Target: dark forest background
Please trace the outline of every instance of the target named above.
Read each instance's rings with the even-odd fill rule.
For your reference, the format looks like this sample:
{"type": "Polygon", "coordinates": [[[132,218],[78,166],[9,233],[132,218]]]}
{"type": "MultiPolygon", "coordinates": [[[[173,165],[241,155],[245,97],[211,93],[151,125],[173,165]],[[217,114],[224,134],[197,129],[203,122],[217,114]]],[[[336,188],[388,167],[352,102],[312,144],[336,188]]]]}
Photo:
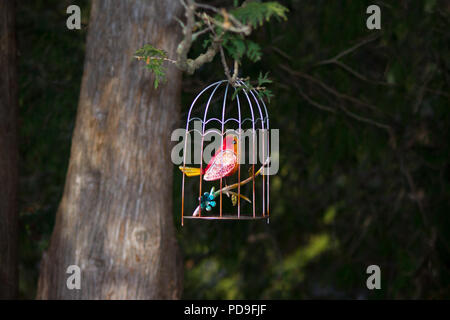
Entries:
{"type": "MultiPolygon", "coordinates": [[[[240,73],[255,77],[262,71],[268,71],[273,82],[270,88],[275,95],[268,107],[272,128],[280,128],[280,173],[271,179],[271,222],[186,222],[184,228],[180,227],[180,172],[174,167],[174,221],[184,258],[184,298],[252,299],[265,298],[417,298],[434,299],[450,297],[450,168],[449,164],[450,2],[437,0],[359,1],[292,0],[281,2],[290,9],[288,22],[272,22],[251,36],[265,51],[262,60],[255,64],[244,62],[240,73]],[[382,9],[382,29],[370,31],[366,27],[366,7],[374,2],[382,9]],[[366,287],[366,267],[375,263],[381,267],[381,290],[368,291],[366,287]]],[[[47,248],[64,185],[80,89],[89,12],[89,1],[18,1],[17,15],[20,137],[20,298],[35,298],[41,253],[47,248]],[[66,29],[66,7],[76,3],[82,8],[82,31],[66,29]]],[[[191,100],[206,84],[224,78],[222,66],[217,58],[193,76],[185,76],[183,82],[182,112],[186,112],[191,100]]]]}

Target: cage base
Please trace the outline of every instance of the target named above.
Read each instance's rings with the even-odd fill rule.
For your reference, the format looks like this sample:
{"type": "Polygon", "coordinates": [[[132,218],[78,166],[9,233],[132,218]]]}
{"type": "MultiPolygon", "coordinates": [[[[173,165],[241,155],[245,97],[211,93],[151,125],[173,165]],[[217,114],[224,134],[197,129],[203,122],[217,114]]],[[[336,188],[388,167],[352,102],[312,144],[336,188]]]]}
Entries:
{"type": "Polygon", "coordinates": [[[213,220],[254,220],[269,219],[269,216],[258,216],[252,217],[254,216],[240,215],[239,217],[236,215],[223,215],[221,216],[185,216],[182,218],[187,219],[194,219],[213,220]]]}

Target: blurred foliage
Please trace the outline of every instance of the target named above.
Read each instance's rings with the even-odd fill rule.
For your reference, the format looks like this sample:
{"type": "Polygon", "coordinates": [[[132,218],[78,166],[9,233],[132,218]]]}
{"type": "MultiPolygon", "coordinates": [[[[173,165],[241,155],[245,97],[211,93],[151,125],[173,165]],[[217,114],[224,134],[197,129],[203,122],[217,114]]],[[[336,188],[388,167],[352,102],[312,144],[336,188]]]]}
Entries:
{"type": "MultiPolygon", "coordinates": [[[[449,158],[450,6],[447,1],[375,1],[382,10],[381,31],[371,31],[366,28],[366,8],[373,1],[280,0],[289,9],[288,22],[271,22],[254,32],[250,40],[259,45],[263,56],[255,63],[243,62],[240,75],[255,77],[268,71],[273,82],[267,86],[275,96],[268,107],[272,128],[280,128],[280,173],[271,179],[271,220],[269,226],[263,222],[240,222],[186,221],[184,227],[180,226],[180,173],[174,166],[174,219],[185,265],[184,298],[252,299],[267,298],[369,298],[450,298],[450,173],[449,158]],[[381,266],[381,290],[368,291],[366,287],[366,267],[372,264],[381,266]]],[[[48,241],[64,184],[81,80],[86,26],[82,31],[68,31],[65,27],[67,1],[48,1],[19,2],[18,29],[20,54],[21,180],[21,245],[20,286],[22,298],[34,298],[39,259],[48,241]]],[[[191,100],[206,84],[224,77],[220,61],[217,57],[212,64],[203,67],[193,76],[184,78],[182,111],[184,119],[191,100]]],[[[88,22],[88,1],[72,1],[82,7],[83,25],[88,22]]],[[[203,49],[199,44],[191,55],[197,56],[203,49]]],[[[210,1],[219,7],[221,1],[210,1]]]]}
{"type": "MultiPolygon", "coordinates": [[[[280,173],[271,179],[271,224],[244,222],[196,222],[187,220],[177,234],[185,256],[185,298],[450,298],[450,221],[448,213],[450,199],[449,176],[449,127],[450,7],[446,1],[376,1],[382,12],[382,30],[369,31],[366,27],[366,8],[372,1],[281,1],[289,9],[288,22],[270,23],[250,38],[264,50],[261,59],[255,64],[242,64],[241,77],[269,71],[273,83],[268,86],[275,95],[269,107],[272,128],[280,128],[280,173]],[[366,287],[366,267],[372,264],[381,266],[382,290],[369,291],[366,287]],[[336,63],[326,62],[348,50],[336,63]]],[[[194,79],[186,77],[183,110],[187,109],[194,96],[205,84],[222,77],[221,65],[217,61],[196,74],[194,79]]],[[[174,186],[175,203],[181,204],[179,184],[181,177],[177,171],[174,186]]],[[[179,227],[179,212],[175,211],[176,222],[179,227]]]]}
{"type": "Polygon", "coordinates": [[[34,0],[36,1],[17,1],[17,25],[19,86],[20,164],[20,189],[19,200],[20,212],[19,221],[21,230],[20,235],[20,263],[19,267],[20,277],[19,289],[21,298],[35,298],[39,264],[43,250],[47,248],[53,227],[56,211],[61,198],[69,159],[71,140],[75,119],[83,68],[86,28],[89,16],[88,1],[34,0]],[[67,30],[66,25],[66,8],[73,3],[82,7],[82,30],[67,30]]]}

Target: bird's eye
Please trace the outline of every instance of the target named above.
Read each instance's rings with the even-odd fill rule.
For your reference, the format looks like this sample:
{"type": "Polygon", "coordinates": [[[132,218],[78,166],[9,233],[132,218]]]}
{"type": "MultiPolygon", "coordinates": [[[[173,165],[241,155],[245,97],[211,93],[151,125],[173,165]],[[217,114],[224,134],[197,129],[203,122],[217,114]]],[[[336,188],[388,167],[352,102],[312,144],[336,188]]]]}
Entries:
{"type": "Polygon", "coordinates": [[[235,140],[234,139],[232,143],[235,144],[238,142],[235,140]]]}

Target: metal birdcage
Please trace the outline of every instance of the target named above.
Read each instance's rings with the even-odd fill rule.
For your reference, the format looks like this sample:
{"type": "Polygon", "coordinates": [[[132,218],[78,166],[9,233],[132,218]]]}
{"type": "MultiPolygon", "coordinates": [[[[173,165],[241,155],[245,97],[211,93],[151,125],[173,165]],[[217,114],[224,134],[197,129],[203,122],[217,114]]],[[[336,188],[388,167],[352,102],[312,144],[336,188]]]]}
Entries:
{"type": "Polygon", "coordinates": [[[182,172],[182,198],[181,221],[183,226],[185,219],[242,220],[266,219],[269,224],[269,204],[270,176],[264,172],[269,164],[270,141],[269,136],[269,119],[266,104],[255,89],[248,88],[243,81],[237,80],[236,85],[232,86],[226,79],[209,85],[200,92],[193,101],[187,115],[183,154],[183,166],[179,167],[182,172]],[[206,167],[204,157],[211,154],[205,155],[205,142],[215,135],[220,137],[220,146],[206,167]],[[186,164],[188,154],[200,157],[200,168],[188,168],[186,164]],[[227,170],[233,173],[228,176],[222,176],[212,181],[206,181],[212,175],[209,171],[218,172],[222,174],[227,170]],[[195,170],[199,176],[199,180],[187,175],[188,170],[195,170]],[[191,201],[186,201],[184,193],[188,190],[192,191],[191,201]],[[196,149],[196,144],[189,143],[193,134],[196,141],[200,141],[200,145],[196,149]],[[189,208],[193,210],[191,215],[189,208]],[[198,180],[198,191],[196,185],[198,180]],[[192,154],[192,145],[194,150],[192,154]]]}

